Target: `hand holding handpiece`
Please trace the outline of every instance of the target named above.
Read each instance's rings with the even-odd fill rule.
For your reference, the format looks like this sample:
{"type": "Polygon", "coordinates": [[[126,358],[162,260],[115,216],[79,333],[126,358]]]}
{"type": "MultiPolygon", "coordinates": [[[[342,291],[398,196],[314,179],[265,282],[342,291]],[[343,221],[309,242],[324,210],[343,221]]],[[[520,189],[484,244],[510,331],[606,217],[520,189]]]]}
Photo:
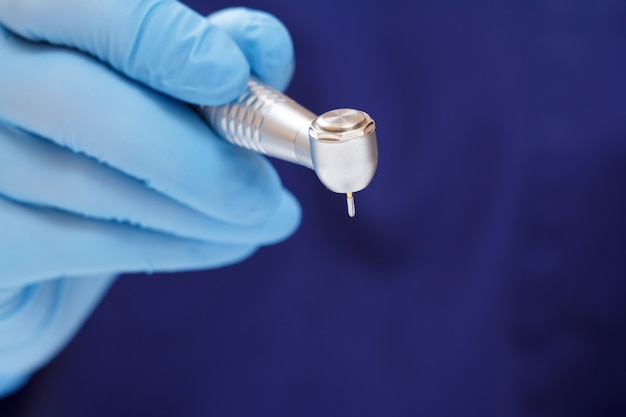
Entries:
{"type": "Polygon", "coordinates": [[[89,2],[78,0],[0,0],[0,396],[17,388],[67,343],[119,272],[164,271],[218,267],[245,259],[259,247],[287,238],[299,224],[300,212],[297,202],[283,187],[274,169],[261,155],[230,145],[215,134],[189,105],[222,105],[241,96],[252,73],[279,90],[287,86],[293,70],[293,48],[286,28],[269,14],[239,8],[219,12],[206,19],[176,1],[101,0],[89,2]]]}

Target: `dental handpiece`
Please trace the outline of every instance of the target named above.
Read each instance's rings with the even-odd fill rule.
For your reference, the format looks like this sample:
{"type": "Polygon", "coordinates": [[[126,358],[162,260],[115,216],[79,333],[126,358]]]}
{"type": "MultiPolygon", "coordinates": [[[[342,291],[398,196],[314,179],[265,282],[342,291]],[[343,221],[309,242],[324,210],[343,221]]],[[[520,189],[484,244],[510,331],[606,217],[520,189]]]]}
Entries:
{"type": "Polygon", "coordinates": [[[248,83],[248,89],[237,99],[229,104],[218,106],[199,106],[199,113],[217,133],[232,144],[313,169],[322,183],[333,192],[346,194],[349,217],[355,217],[354,193],[367,187],[374,175],[377,167],[378,157],[375,122],[366,112],[344,108],[329,111],[317,116],[285,95],[255,78],[251,78],[248,83]]]}

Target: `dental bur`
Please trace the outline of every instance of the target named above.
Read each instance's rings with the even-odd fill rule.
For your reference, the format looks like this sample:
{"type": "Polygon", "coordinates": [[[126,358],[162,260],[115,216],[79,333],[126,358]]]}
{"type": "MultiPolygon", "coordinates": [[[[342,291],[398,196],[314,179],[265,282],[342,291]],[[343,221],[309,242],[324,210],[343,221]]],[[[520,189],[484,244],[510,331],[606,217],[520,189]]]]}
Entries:
{"type": "Polygon", "coordinates": [[[365,112],[352,109],[340,109],[332,110],[317,116],[277,90],[263,83],[257,79],[251,78],[248,83],[248,89],[236,101],[220,106],[200,106],[199,111],[202,116],[218,134],[231,143],[260,153],[304,166],[314,170],[320,180],[329,190],[346,195],[349,217],[355,217],[354,193],[367,187],[374,175],[377,167],[378,153],[374,120],[365,112]]]}

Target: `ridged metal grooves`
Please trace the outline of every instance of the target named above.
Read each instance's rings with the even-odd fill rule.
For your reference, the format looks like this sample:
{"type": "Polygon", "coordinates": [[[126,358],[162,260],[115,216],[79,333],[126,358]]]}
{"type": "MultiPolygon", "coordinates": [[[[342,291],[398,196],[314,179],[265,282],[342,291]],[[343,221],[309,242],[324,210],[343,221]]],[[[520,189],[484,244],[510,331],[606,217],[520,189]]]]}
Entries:
{"type": "Polygon", "coordinates": [[[264,120],[264,115],[276,104],[287,102],[289,99],[272,88],[251,79],[248,84],[249,89],[234,102],[221,106],[209,108],[210,120],[211,125],[227,140],[231,143],[265,154],[267,153],[262,144],[263,140],[261,130],[264,120]]]}

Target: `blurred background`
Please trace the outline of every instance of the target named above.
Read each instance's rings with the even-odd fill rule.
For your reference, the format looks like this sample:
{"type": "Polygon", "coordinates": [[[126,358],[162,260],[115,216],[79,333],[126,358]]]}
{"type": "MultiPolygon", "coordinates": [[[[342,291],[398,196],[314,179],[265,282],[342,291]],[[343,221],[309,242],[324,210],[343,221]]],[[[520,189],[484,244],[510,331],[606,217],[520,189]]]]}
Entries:
{"type": "Polygon", "coordinates": [[[380,159],[378,173],[369,187],[356,195],[357,217],[347,218],[344,197],[325,190],[311,171],[274,160],[285,184],[299,199],[305,212],[300,230],[284,243],[262,249],[245,263],[219,270],[188,273],[124,276],[119,280],[73,342],[20,392],[0,402],[1,417],[194,416],[624,416],[626,407],[626,3],[614,0],[542,1],[330,1],[247,0],[243,2],[187,0],[188,5],[205,14],[227,6],[240,5],[271,11],[287,25],[294,39],[297,60],[295,77],[287,93],[317,114],[340,106],[366,110],[377,122],[380,159]]]}

